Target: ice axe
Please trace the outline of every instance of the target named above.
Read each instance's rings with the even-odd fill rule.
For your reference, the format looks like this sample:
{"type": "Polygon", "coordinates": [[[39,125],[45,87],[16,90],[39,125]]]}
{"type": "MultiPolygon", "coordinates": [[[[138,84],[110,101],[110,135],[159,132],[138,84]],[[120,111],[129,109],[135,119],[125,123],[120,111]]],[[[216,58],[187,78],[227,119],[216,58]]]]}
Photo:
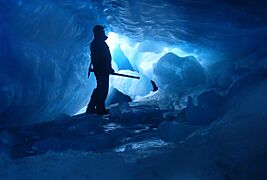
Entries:
{"type": "MultiPolygon", "coordinates": [[[[138,79],[140,79],[140,77],[129,75],[117,73],[113,72],[115,73],[111,73],[111,75],[114,75],[124,77],[138,79]]],[[[88,79],[90,77],[90,73],[93,72],[94,72],[94,70],[91,66],[91,64],[90,64],[88,72],[88,79]]]]}
{"type": "Polygon", "coordinates": [[[115,73],[111,73],[111,75],[114,75],[124,77],[132,78],[136,79],[140,79],[140,77],[129,75],[117,73],[113,72],[115,73]]]}
{"type": "MultiPolygon", "coordinates": [[[[140,79],[140,77],[129,75],[117,73],[113,72],[115,73],[111,73],[111,75],[115,75],[123,77],[132,78],[136,79],[140,79]]],[[[153,92],[154,92],[158,90],[158,86],[156,84],[153,80],[149,81],[151,82],[153,88],[153,92]]],[[[90,77],[90,73],[95,71],[93,69],[92,67],[92,64],[90,64],[88,71],[88,79],[90,77]]]]}

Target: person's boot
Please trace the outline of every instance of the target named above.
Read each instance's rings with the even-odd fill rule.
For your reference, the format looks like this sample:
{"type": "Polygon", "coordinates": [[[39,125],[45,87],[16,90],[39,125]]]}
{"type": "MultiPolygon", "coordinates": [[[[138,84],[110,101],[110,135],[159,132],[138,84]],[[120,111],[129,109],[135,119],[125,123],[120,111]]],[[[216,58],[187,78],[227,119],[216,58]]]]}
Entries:
{"type": "Polygon", "coordinates": [[[87,107],[86,112],[86,114],[96,114],[97,112],[95,107],[87,107]]]}
{"type": "Polygon", "coordinates": [[[102,109],[97,109],[96,111],[97,115],[108,115],[109,114],[109,110],[104,108],[105,109],[100,108],[102,109]]]}
{"type": "Polygon", "coordinates": [[[97,115],[108,115],[109,113],[109,109],[108,111],[105,107],[105,103],[102,101],[98,102],[98,104],[96,106],[96,111],[97,115]]]}

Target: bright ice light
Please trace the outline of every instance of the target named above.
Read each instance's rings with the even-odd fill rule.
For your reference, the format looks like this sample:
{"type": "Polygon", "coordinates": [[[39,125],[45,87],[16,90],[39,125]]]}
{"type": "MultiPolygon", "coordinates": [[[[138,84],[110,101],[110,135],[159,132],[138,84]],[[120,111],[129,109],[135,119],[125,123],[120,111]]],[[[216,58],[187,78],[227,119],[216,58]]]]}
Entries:
{"type": "Polygon", "coordinates": [[[119,44],[126,57],[131,61],[136,53],[137,48],[139,44],[140,43],[134,43],[134,46],[132,47],[129,39],[126,37],[113,32],[110,32],[107,34],[108,38],[106,41],[106,42],[108,45],[111,53],[112,55],[114,50],[119,44]]]}
{"type": "Polygon", "coordinates": [[[108,36],[108,40],[107,38],[106,43],[107,43],[109,47],[111,52],[113,52],[113,51],[118,44],[120,44],[121,40],[118,34],[117,34],[113,32],[109,32],[107,36],[108,36]]]}

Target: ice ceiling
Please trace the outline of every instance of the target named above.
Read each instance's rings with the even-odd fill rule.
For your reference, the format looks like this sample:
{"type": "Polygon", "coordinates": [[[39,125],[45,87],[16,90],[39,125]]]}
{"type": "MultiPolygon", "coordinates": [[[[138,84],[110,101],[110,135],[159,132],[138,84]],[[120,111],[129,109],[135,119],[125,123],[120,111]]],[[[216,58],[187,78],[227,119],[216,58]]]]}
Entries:
{"type": "MultiPolygon", "coordinates": [[[[266,66],[267,30],[267,14],[265,1],[221,0],[207,0],[203,1],[187,0],[146,0],[140,1],[104,0],[100,1],[96,0],[12,0],[8,1],[0,1],[0,111],[1,127],[11,123],[28,123],[51,119],[61,113],[73,114],[86,104],[95,84],[94,79],[87,79],[86,75],[89,62],[89,43],[92,38],[91,28],[96,24],[105,24],[114,41],[121,40],[118,44],[111,47],[113,55],[129,61],[127,67],[139,73],[143,78],[142,83],[134,85],[143,91],[131,91],[131,96],[143,95],[151,91],[148,82],[152,79],[158,81],[163,91],[169,88],[160,76],[161,72],[154,73],[155,64],[166,54],[171,52],[177,55],[178,62],[181,57],[192,59],[192,64],[198,62],[202,67],[207,79],[205,86],[213,86],[220,87],[222,91],[226,90],[237,77],[242,76],[242,72],[256,70],[266,66]]],[[[179,78],[181,73],[189,74],[191,66],[198,72],[195,67],[185,63],[185,70],[176,64],[181,69],[172,71],[179,78]]],[[[132,82],[125,82],[116,86],[127,91],[130,86],[121,87],[132,82]]],[[[124,70],[128,68],[120,68],[118,62],[113,64],[117,70],[124,70]]],[[[187,83],[184,87],[195,87],[187,83]]],[[[165,62],[156,66],[163,67],[165,62]]]]}

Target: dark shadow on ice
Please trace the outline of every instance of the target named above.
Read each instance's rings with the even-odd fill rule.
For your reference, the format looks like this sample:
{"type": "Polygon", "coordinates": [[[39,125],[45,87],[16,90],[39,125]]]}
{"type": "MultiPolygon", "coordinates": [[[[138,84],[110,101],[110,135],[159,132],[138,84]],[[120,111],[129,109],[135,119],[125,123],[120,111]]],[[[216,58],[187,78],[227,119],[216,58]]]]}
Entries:
{"type": "Polygon", "coordinates": [[[74,150],[86,152],[98,152],[113,151],[114,148],[130,143],[146,140],[152,137],[159,139],[158,132],[156,129],[163,120],[164,122],[163,113],[165,112],[156,107],[146,106],[140,106],[130,105],[131,112],[117,112],[115,107],[111,108],[111,112],[110,116],[103,116],[83,114],[71,117],[72,116],[63,115],[52,121],[22,126],[15,126],[4,129],[5,134],[8,134],[12,139],[12,143],[8,147],[10,152],[10,156],[14,159],[37,155],[44,154],[50,151],[58,152],[62,152],[70,150],[74,150]]]}
{"type": "Polygon", "coordinates": [[[158,86],[156,85],[155,81],[151,80],[151,82],[153,90],[152,91],[154,92],[158,90],[158,86]]]}
{"type": "Polygon", "coordinates": [[[223,104],[224,100],[222,96],[218,95],[214,90],[210,90],[200,94],[197,98],[197,105],[194,105],[193,100],[193,99],[190,95],[188,98],[188,102],[187,106],[185,110],[185,117],[187,122],[192,125],[207,125],[214,121],[222,115],[224,111],[223,104]]]}

